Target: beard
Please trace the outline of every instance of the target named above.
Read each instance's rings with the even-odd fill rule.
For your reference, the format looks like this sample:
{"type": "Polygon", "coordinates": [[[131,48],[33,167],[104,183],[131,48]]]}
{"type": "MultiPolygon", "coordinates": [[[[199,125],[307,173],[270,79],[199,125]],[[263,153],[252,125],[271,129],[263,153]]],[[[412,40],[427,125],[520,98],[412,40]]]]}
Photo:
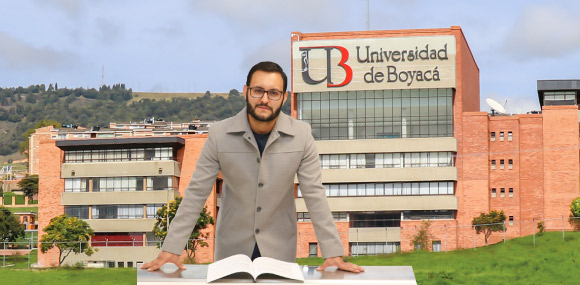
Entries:
{"type": "Polygon", "coordinates": [[[271,108],[266,104],[256,104],[253,108],[250,104],[248,98],[246,98],[247,108],[247,113],[252,117],[258,121],[265,122],[270,122],[277,118],[279,115],[281,111],[282,106],[281,106],[275,110],[271,108]],[[256,114],[255,109],[260,106],[263,106],[269,108],[272,112],[271,116],[265,117],[261,117],[256,114]]]}

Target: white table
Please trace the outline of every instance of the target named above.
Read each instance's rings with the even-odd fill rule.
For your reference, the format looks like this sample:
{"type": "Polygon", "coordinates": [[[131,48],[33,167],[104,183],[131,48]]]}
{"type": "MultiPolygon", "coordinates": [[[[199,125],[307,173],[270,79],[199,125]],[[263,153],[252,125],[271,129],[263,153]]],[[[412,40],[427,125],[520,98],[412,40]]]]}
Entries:
{"type": "MultiPolygon", "coordinates": [[[[416,280],[411,266],[364,266],[365,272],[361,273],[353,273],[337,270],[332,272],[328,271],[316,271],[317,266],[300,266],[304,275],[304,284],[416,284],[416,280]]],[[[186,270],[179,270],[174,264],[166,264],[159,271],[149,272],[140,268],[141,264],[139,264],[137,274],[137,284],[142,285],[159,285],[164,284],[175,285],[180,282],[187,282],[187,284],[206,284],[207,265],[202,265],[186,264],[186,270]]],[[[258,279],[256,283],[265,284],[296,283],[300,283],[295,281],[283,279],[258,279]]],[[[241,283],[254,283],[252,279],[224,279],[219,282],[213,282],[209,284],[241,283]]]]}

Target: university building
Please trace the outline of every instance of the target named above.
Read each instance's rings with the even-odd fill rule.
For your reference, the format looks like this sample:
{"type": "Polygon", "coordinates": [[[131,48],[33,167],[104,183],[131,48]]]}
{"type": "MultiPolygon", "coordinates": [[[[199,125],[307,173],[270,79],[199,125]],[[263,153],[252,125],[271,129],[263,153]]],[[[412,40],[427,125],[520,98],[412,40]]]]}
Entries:
{"type": "MultiPolygon", "coordinates": [[[[47,138],[38,141],[39,167],[39,237],[44,234],[43,230],[49,223],[52,218],[64,214],[82,219],[87,222],[95,232],[89,244],[97,250],[92,256],[70,254],[65,261],[66,265],[80,262],[90,267],[136,267],[137,263],[150,261],[158,255],[160,242],[152,232],[156,220],[155,214],[159,208],[173,200],[178,196],[182,196],[195,168],[195,164],[208,134],[188,134],[184,135],[71,139],[58,140],[47,138]]],[[[45,254],[38,252],[38,267],[58,266],[58,253],[56,248],[45,254]]],[[[196,255],[197,261],[206,262],[213,260],[213,240],[208,240],[209,246],[198,250],[196,255]]],[[[207,202],[208,211],[214,216],[217,214],[215,188],[207,202]]],[[[210,226],[207,230],[213,238],[214,226],[210,226]]]]}
{"type": "MultiPolygon", "coordinates": [[[[545,220],[546,230],[571,229],[566,220],[570,203],[579,193],[578,81],[538,81],[538,94],[543,110],[535,114],[490,116],[487,112],[480,112],[479,69],[460,26],[442,29],[292,34],[292,117],[310,123],[320,155],[323,183],[340,233],[350,254],[372,254],[414,250],[411,241],[425,220],[432,222],[429,231],[434,237],[429,251],[443,251],[484,245],[483,236],[474,234],[471,222],[474,217],[492,210],[503,210],[508,218],[506,222],[506,239],[534,233],[537,221],[545,220]]],[[[321,256],[306,207],[300,193],[300,186],[297,180],[297,206],[300,233],[297,257],[321,256]]],[[[492,235],[491,242],[502,240],[503,234],[492,235]]]]}

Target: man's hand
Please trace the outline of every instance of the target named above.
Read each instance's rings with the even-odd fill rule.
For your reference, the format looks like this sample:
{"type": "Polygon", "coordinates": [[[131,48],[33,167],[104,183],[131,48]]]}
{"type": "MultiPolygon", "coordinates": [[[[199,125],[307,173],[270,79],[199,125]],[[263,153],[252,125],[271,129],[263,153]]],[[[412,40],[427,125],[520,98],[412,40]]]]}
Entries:
{"type": "Polygon", "coordinates": [[[147,269],[147,271],[153,271],[157,270],[163,265],[167,263],[174,263],[179,269],[186,270],[186,268],[179,260],[179,255],[164,251],[162,251],[155,260],[152,261],[148,263],[146,263],[141,266],[141,269],[147,269]]]}
{"type": "Polygon", "coordinates": [[[330,258],[326,258],[324,262],[321,266],[317,268],[317,270],[322,271],[328,267],[331,266],[335,266],[339,269],[345,271],[353,272],[357,273],[364,272],[364,268],[352,263],[344,262],[342,258],[343,257],[334,257],[330,258]]]}

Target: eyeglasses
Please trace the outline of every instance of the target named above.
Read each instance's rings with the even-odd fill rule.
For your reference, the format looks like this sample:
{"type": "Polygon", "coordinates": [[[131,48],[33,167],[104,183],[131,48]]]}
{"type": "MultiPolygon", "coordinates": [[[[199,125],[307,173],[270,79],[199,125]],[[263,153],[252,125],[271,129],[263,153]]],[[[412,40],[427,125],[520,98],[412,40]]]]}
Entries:
{"type": "Polygon", "coordinates": [[[264,93],[267,93],[268,98],[271,100],[276,101],[283,97],[284,92],[275,89],[267,90],[264,89],[260,87],[248,87],[250,95],[254,98],[262,98],[264,95],[264,93]]]}

